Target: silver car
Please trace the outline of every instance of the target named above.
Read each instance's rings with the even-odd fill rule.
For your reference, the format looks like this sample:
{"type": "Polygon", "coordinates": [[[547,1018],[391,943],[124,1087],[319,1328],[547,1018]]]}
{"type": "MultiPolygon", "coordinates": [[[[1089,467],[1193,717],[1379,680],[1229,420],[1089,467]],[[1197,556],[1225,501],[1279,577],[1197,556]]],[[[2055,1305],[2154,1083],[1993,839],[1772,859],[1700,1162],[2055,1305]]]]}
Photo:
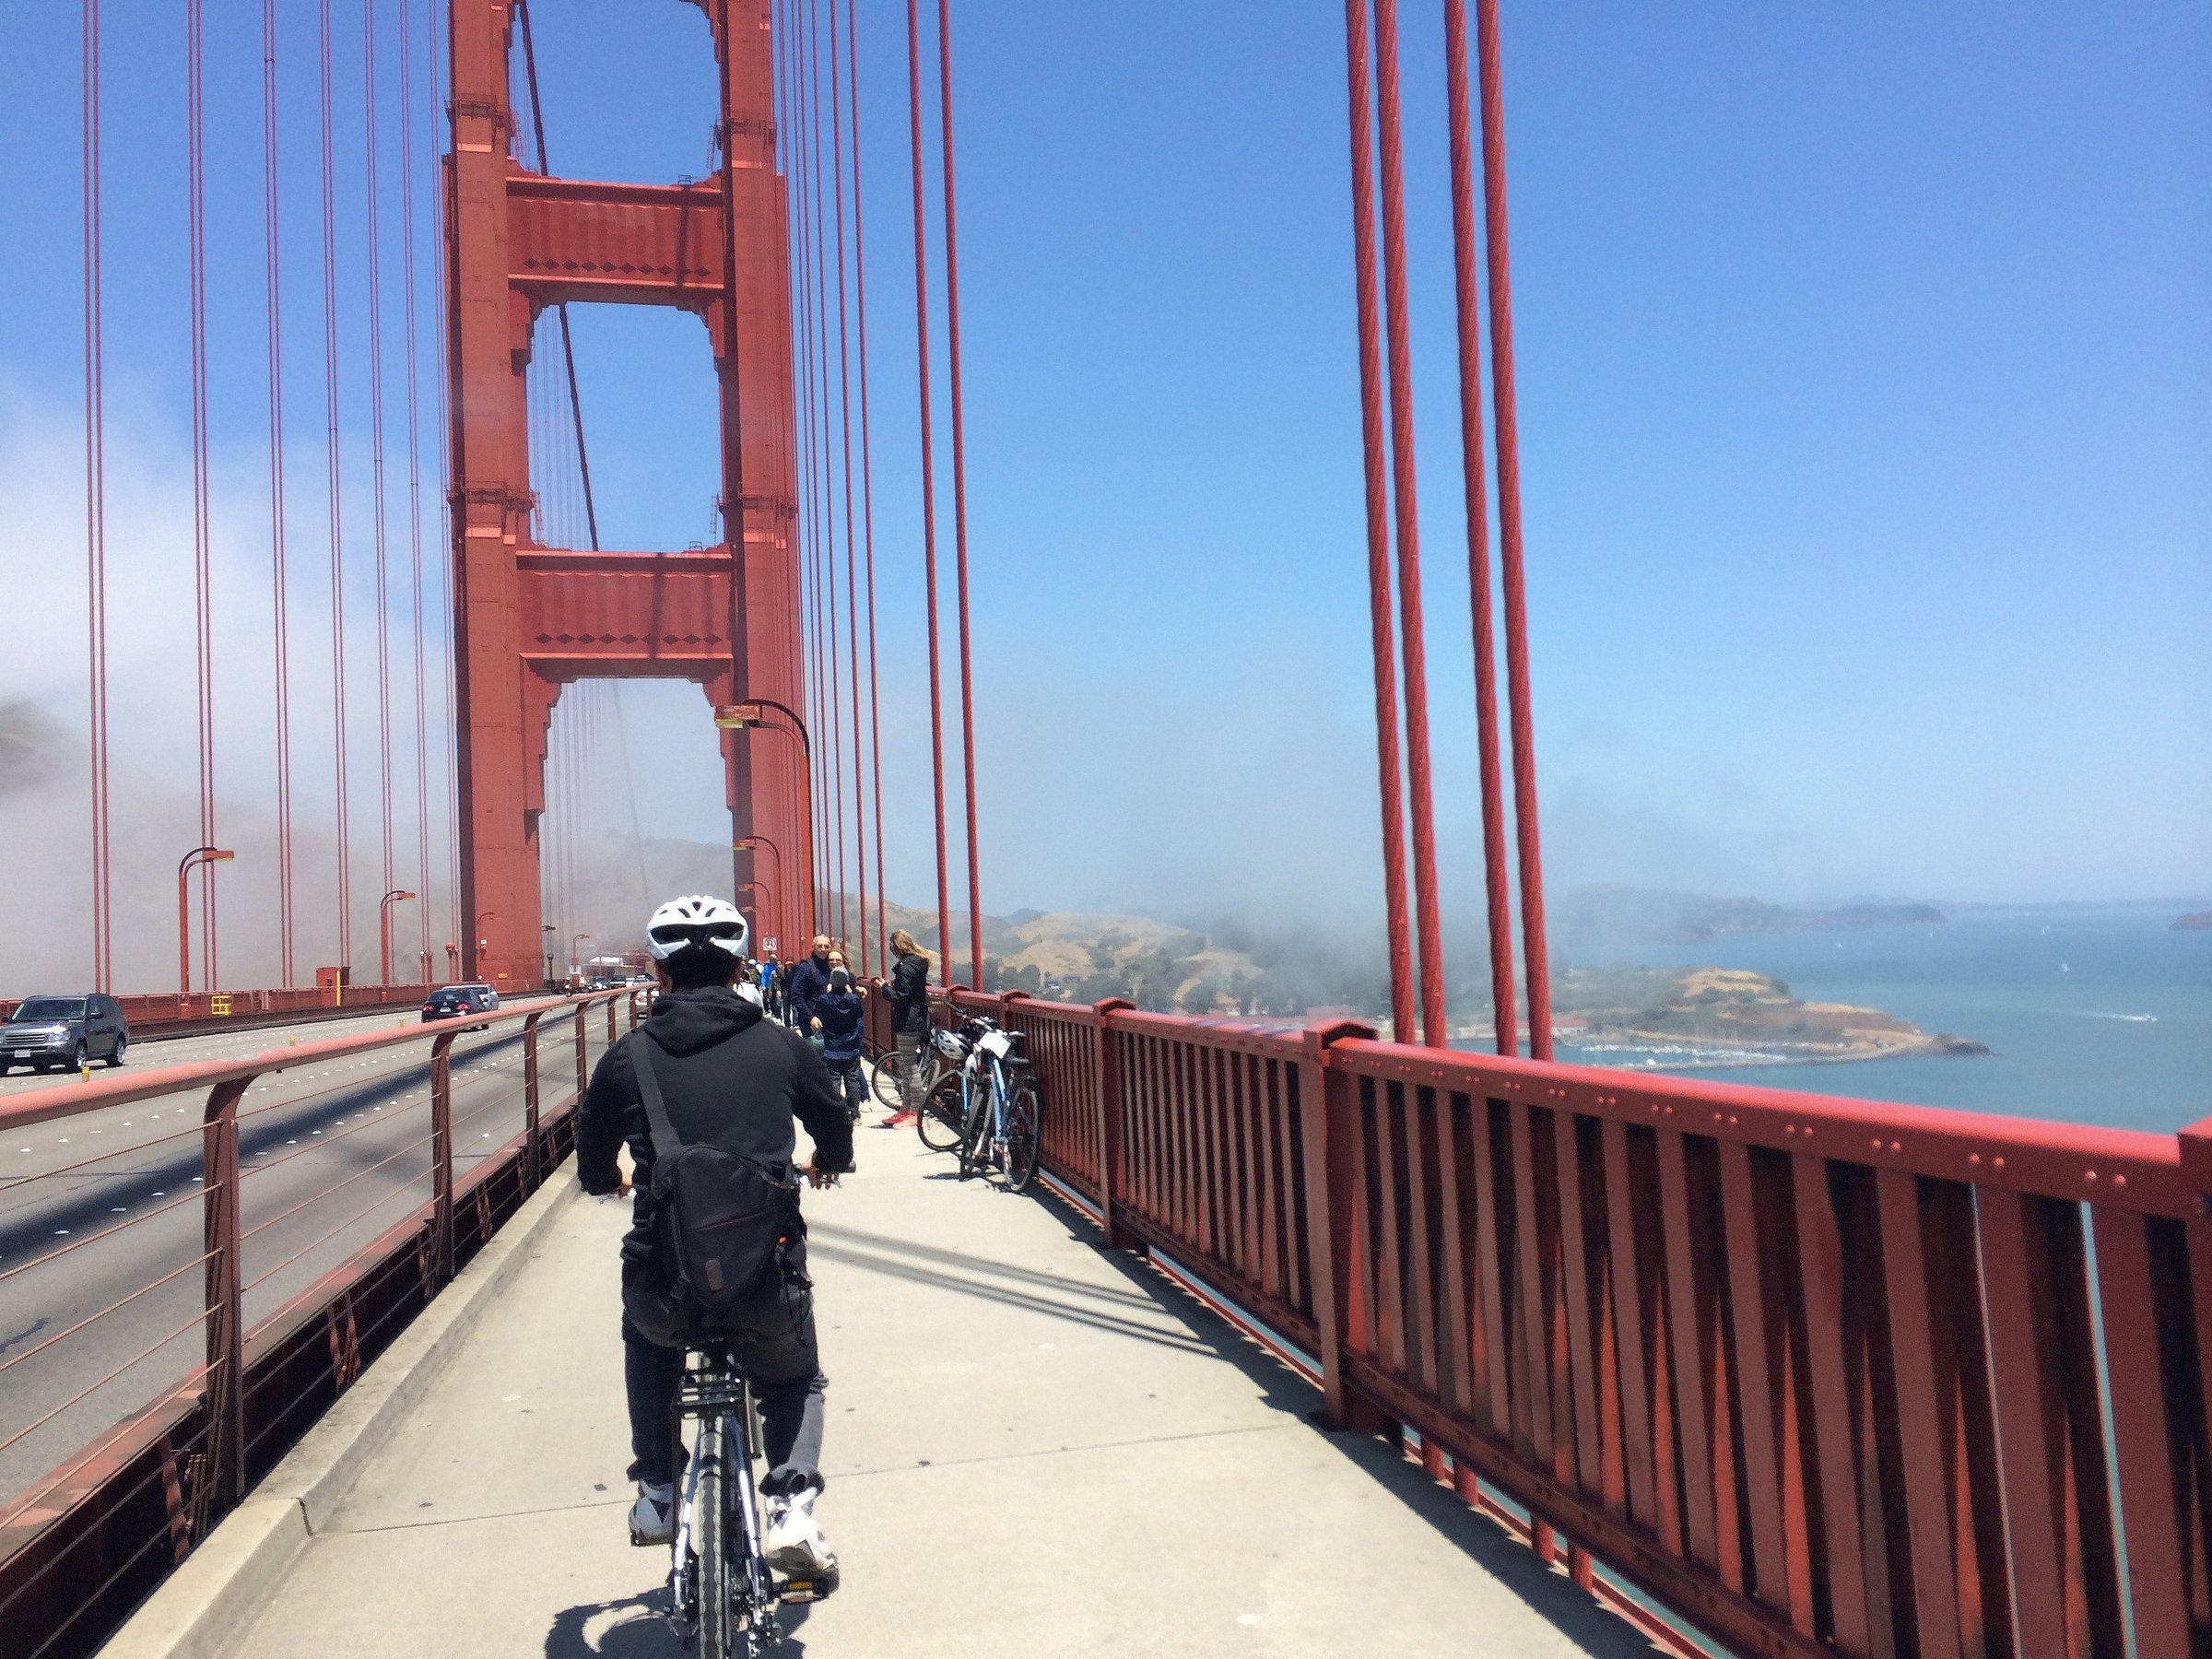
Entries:
{"type": "Polygon", "coordinates": [[[0,1076],[18,1064],[37,1073],[58,1068],[81,1069],[96,1057],[111,1067],[123,1065],[129,1036],[127,1020],[113,998],[98,994],[76,995],[34,995],[18,1004],[0,1026],[0,1076]]]}

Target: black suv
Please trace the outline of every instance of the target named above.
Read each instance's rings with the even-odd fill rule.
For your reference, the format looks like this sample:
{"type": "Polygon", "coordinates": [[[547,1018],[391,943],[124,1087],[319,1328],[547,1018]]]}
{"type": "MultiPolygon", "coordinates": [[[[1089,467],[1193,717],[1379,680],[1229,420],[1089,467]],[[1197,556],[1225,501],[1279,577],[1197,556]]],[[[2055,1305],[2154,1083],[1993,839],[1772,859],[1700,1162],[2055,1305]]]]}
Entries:
{"type": "Polygon", "coordinates": [[[432,992],[422,1006],[421,1019],[426,1022],[495,1011],[500,1005],[496,990],[488,984],[466,983],[442,987],[432,992]]]}
{"type": "Polygon", "coordinates": [[[18,1004],[0,1026],[0,1076],[18,1064],[36,1073],[59,1068],[80,1069],[95,1057],[112,1067],[123,1065],[129,1035],[126,1018],[113,998],[97,993],[78,995],[34,995],[18,1004]]]}

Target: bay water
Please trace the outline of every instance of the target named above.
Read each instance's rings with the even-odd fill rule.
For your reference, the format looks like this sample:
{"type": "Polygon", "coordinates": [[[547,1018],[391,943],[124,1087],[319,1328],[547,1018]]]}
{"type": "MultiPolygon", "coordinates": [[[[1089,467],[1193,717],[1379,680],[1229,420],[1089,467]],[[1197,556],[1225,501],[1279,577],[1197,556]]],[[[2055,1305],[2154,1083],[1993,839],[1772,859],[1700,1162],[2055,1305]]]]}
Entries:
{"type": "Polygon", "coordinates": [[[2212,931],[2174,930],[2176,915],[2197,905],[1946,907],[1944,923],[1776,935],[1743,935],[1634,951],[1633,959],[1653,966],[1707,965],[1752,971],[1783,980],[1797,998],[1879,1008],[1923,1028],[1976,1040],[1993,1051],[1988,1056],[1917,1055],[1854,1063],[1701,1065],[1683,1052],[1558,1045],[1558,1059],[1805,1091],[2170,1133],[2212,1113],[2212,931]]]}

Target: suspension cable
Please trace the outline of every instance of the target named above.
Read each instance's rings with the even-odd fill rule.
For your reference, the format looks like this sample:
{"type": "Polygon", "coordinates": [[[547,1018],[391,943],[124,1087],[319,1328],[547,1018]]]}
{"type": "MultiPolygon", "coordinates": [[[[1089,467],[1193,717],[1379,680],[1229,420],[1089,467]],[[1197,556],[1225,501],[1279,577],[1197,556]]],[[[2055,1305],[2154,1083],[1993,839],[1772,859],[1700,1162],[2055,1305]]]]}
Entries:
{"type": "MultiPolygon", "coordinates": [[[[441,766],[445,800],[445,836],[448,868],[447,912],[449,968],[457,975],[464,925],[473,925],[474,918],[463,917],[459,853],[460,842],[457,726],[457,652],[453,649],[455,534],[451,488],[453,446],[450,373],[448,359],[449,255],[444,246],[453,209],[449,203],[441,224],[441,257],[434,263],[441,326],[433,331],[440,439],[438,445],[441,543],[439,602],[445,630],[445,648],[442,652],[441,766]]],[[[429,78],[425,112],[430,124],[429,164],[434,170],[440,165],[439,122],[441,109],[438,21],[441,0],[424,0],[429,78]]]]}
{"type": "MultiPolygon", "coordinates": [[[[1447,1046],[1446,1010],[1435,858],[1419,547],[1401,143],[1396,0],[1375,0],[1375,65],[1382,190],[1385,335],[1389,374],[1391,443],[1396,538],[1396,573],[1403,641],[1405,725],[1423,1042],[1431,1047],[1447,1046]]],[[[1399,1031],[1395,1040],[1409,1042],[1411,1031],[1399,1031]]]]}
{"type": "Polygon", "coordinates": [[[1523,920],[1523,935],[1532,1057],[1548,1061],[1553,1054],[1527,652],[1524,563],[1497,0],[1477,0],[1477,34],[1492,356],[1492,380],[1500,540],[1500,565],[1523,920]]]}
{"type": "Polygon", "coordinates": [[[1485,466],[1479,322],[1465,0],[1445,0],[1445,47],[1462,446],[1488,947],[1496,1052],[1510,1056],[1518,1053],[1509,876],[1506,865],[1485,466]]]}
{"type": "Polygon", "coordinates": [[[402,202],[406,424],[408,478],[412,659],[417,805],[419,971],[426,982],[430,977],[427,697],[424,641],[424,590],[422,549],[418,316],[412,80],[413,34],[403,5],[399,14],[401,39],[399,85],[402,202]]]}
{"type": "Polygon", "coordinates": [[[336,292],[334,103],[332,87],[332,0],[322,0],[320,10],[321,167],[327,480],[332,609],[332,671],[336,840],[337,938],[339,964],[349,971],[351,907],[345,647],[345,606],[336,292]]]}
{"type": "MultiPolygon", "coordinates": [[[[844,505],[847,649],[853,749],[854,850],[858,882],[859,944],[858,974],[866,978],[870,959],[867,922],[868,897],[865,837],[866,820],[860,695],[857,574],[855,565],[851,378],[848,353],[847,266],[844,229],[844,110],[835,0],[828,0],[831,98],[832,179],[838,292],[838,366],[842,431],[842,473],[844,505]]],[[[857,151],[857,129],[852,140],[857,151]]]]}
{"type": "Polygon", "coordinates": [[[296,980],[288,676],[288,567],[286,547],[282,376],[276,0],[263,0],[263,69],[265,253],[269,399],[271,554],[273,586],[275,739],[276,753],[277,923],[281,985],[290,989],[296,980]]]}
{"type": "MultiPolygon", "coordinates": [[[[372,539],[376,603],[380,813],[381,817],[380,919],[382,895],[394,889],[394,800],[391,716],[387,512],[385,486],[380,210],[378,179],[377,62],[374,0],[363,5],[363,91],[366,206],[365,230],[372,497],[372,539]]],[[[380,925],[380,982],[390,982],[388,929],[380,925]]]]}
{"type": "MultiPolygon", "coordinates": [[[[203,39],[201,0],[187,0],[187,163],[191,422],[194,463],[194,524],[199,815],[200,845],[212,848],[217,844],[215,816],[212,588],[206,363],[205,198],[205,157],[203,116],[203,39]]],[[[212,991],[218,982],[214,860],[200,862],[203,982],[212,991]]]]}
{"type": "Polygon", "coordinates": [[[817,556],[822,593],[827,650],[824,665],[824,703],[830,747],[829,784],[830,791],[840,942],[849,939],[850,899],[846,857],[841,697],[835,567],[836,534],[835,498],[836,460],[831,431],[833,394],[829,363],[828,260],[830,249],[823,226],[822,127],[820,88],[820,0],[808,0],[806,41],[808,124],[812,159],[808,177],[813,207],[817,334],[816,344],[820,382],[822,513],[817,556]]]}
{"type": "Polygon", "coordinates": [[[112,989],[112,944],[107,700],[107,657],[104,538],[104,396],[100,72],[100,65],[99,0],[84,0],[82,18],[82,104],[85,405],[90,835],[93,983],[101,992],[112,989]]]}
{"type": "Polygon", "coordinates": [[[877,882],[877,965],[885,971],[889,963],[885,912],[882,794],[875,564],[873,540],[872,480],[863,199],[860,173],[861,157],[855,9],[852,0],[846,0],[847,70],[851,109],[855,302],[861,417],[863,516],[866,581],[870,765],[877,882]]]}
{"type": "Polygon", "coordinates": [[[935,807],[939,970],[946,985],[951,983],[940,648],[934,491],[924,170],[917,0],[907,0],[910,112],[910,149],[912,182],[921,471],[922,476],[925,603],[927,625],[933,785],[935,807]]]}
{"type": "Polygon", "coordinates": [[[1387,941],[1394,1032],[1401,1041],[1415,1027],[1407,924],[1395,653],[1390,599],[1389,533],[1385,492],[1373,197],[1374,159],[1369,100],[1368,30],[1365,0],[1345,0],[1357,316],[1371,626],[1387,941]]]}
{"type": "Polygon", "coordinates": [[[969,887],[972,989],[983,988],[975,750],[974,745],[968,535],[964,465],[964,437],[949,23],[949,0],[938,0],[938,56],[946,275],[948,382],[956,533],[956,581],[959,645],[963,766],[969,887]]]}

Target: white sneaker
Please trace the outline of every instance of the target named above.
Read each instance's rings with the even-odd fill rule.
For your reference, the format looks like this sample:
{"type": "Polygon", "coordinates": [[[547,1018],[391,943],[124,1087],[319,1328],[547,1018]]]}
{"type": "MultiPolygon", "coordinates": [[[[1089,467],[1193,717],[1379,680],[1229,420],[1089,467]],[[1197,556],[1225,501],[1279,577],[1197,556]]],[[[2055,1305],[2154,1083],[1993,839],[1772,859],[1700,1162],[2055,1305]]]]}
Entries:
{"type": "Polygon", "coordinates": [[[767,1557],[771,1567],[792,1577],[815,1577],[835,1572],[838,1559],[822,1535],[812,1512],[817,1492],[811,1488],[794,1498],[772,1497],[767,1504],[767,1557]]]}
{"type": "Polygon", "coordinates": [[[639,1480],[637,1484],[638,1496],[629,1514],[629,1532],[632,1544],[641,1547],[667,1544],[673,1539],[675,1496],[673,1484],[639,1480]]]}

